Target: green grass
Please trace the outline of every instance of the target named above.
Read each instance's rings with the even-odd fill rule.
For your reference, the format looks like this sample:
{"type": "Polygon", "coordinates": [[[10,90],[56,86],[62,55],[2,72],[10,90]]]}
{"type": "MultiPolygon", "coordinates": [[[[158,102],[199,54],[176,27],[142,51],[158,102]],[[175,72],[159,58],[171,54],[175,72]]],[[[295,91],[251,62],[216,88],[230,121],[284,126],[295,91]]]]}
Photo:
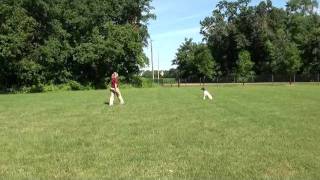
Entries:
{"type": "Polygon", "coordinates": [[[0,95],[0,179],[98,179],[103,178],[118,179],[235,179],[320,179],[320,86],[314,85],[279,86],[251,86],[230,86],[208,87],[215,96],[214,101],[202,101],[200,87],[178,88],[126,89],[122,92],[126,102],[124,106],[117,105],[111,108],[104,104],[109,95],[106,91],[60,92],[38,94],[0,95]]]}

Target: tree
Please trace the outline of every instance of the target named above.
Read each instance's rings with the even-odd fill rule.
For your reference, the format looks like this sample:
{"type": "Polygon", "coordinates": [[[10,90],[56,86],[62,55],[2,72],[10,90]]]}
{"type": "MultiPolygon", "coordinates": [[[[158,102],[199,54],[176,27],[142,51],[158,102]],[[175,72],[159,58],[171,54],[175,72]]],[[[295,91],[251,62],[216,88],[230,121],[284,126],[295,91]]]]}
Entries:
{"type": "Polygon", "coordinates": [[[270,63],[269,61],[270,68],[272,73],[285,73],[289,75],[290,77],[290,83],[291,85],[292,76],[293,76],[299,71],[302,64],[299,50],[294,42],[290,42],[284,30],[278,30],[277,33],[276,38],[272,41],[274,42],[268,41],[267,44],[268,49],[270,56],[270,63]]]}
{"type": "Polygon", "coordinates": [[[313,31],[309,34],[307,42],[308,42],[305,47],[303,55],[304,59],[304,69],[305,73],[320,73],[320,27],[313,29],[313,31]]]}
{"type": "Polygon", "coordinates": [[[244,83],[248,81],[251,76],[252,78],[253,73],[252,69],[254,64],[251,60],[251,57],[249,52],[245,50],[241,50],[239,54],[237,64],[236,73],[238,80],[244,84],[244,83]]]}
{"type": "Polygon", "coordinates": [[[177,69],[180,75],[180,77],[185,78],[203,78],[201,79],[207,78],[211,79],[214,77],[218,67],[212,55],[210,50],[207,45],[203,44],[199,44],[192,42],[192,39],[185,39],[185,42],[181,45],[176,54],[176,58],[177,59],[173,60],[173,64],[178,66],[177,69]]]}
{"type": "Polygon", "coordinates": [[[216,63],[215,62],[212,56],[210,51],[207,46],[203,44],[199,44],[194,53],[194,62],[193,62],[195,66],[199,77],[203,78],[203,80],[204,82],[206,78],[212,79],[215,74],[216,63]]]}
{"type": "Polygon", "coordinates": [[[225,0],[219,2],[213,11],[211,16],[205,18],[201,23],[201,33],[204,37],[204,41],[210,49],[211,53],[221,67],[222,75],[229,75],[237,66],[238,56],[239,52],[245,49],[249,52],[254,64],[253,70],[257,75],[281,73],[291,76],[296,73],[313,73],[318,71],[319,47],[319,35],[320,17],[316,10],[319,6],[316,0],[292,0],[288,1],[286,9],[277,8],[273,6],[271,0],[262,1],[256,6],[249,6],[247,1],[238,0],[230,2],[225,0]]]}
{"type": "Polygon", "coordinates": [[[155,17],[151,12],[153,8],[150,5],[151,0],[142,0],[138,1],[130,0],[126,1],[114,0],[20,0],[14,1],[10,0],[2,0],[0,4],[0,87],[4,88],[30,86],[38,84],[43,84],[52,83],[56,84],[65,83],[71,80],[75,80],[85,84],[89,83],[98,87],[102,84],[104,84],[105,76],[109,76],[113,71],[117,71],[129,79],[140,71],[138,70],[147,63],[147,59],[143,51],[143,46],[146,45],[148,34],[147,24],[148,20],[155,17]]]}
{"type": "Polygon", "coordinates": [[[284,55],[285,53],[285,59],[284,64],[286,71],[290,76],[290,85],[292,82],[292,77],[293,75],[295,79],[295,74],[299,71],[302,64],[301,61],[300,53],[297,47],[294,43],[289,43],[285,48],[284,55]]]}
{"type": "Polygon", "coordinates": [[[197,74],[195,69],[193,65],[194,58],[194,54],[197,44],[193,42],[192,43],[192,39],[185,39],[185,42],[182,43],[179,48],[176,54],[176,58],[173,61],[173,65],[177,65],[177,69],[178,71],[179,77],[184,78],[190,77],[191,76],[195,76],[195,74],[197,74]]]}

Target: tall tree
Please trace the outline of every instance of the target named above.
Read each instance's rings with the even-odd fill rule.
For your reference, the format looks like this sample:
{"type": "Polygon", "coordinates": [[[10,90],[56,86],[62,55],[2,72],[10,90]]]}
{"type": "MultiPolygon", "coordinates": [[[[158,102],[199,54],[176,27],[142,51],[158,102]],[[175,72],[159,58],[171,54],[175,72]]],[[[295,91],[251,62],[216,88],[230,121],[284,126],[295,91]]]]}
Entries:
{"type": "Polygon", "coordinates": [[[207,46],[203,44],[199,44],[196,50],[195,51],[193,64],[194,64],[198,73],[198,76],[203,78],[203,82],[206,78],[212,79],[216,74],[216,67],[217,67],[215,62],[210,51],[207,46]]]}
{"type": "Polygon", "coordinates": [[[92,83],[95,85],[104,84],[105,76],[109,76],[112,71],[118,71],[128,78],[139,72],[139,68],[144,66],[147,61],[147,59],[143,52],[143,46],[146,44],[148,36],[147,25],[148,20],[155,17],[152,13],[151,0],[128,1],[116,0],[9,0],[2,0],[0,4],[0,40],[1,44],[0,49],[0,86],[5,87],[13,87],[30,86],[35,84],[56,83],[64,83],[70,80],[75,80],[84,83],[92,83]]]}
{"type": "Polygon", "coordinates": [[[292,0],[288,1],[286,9],[278,8],[273,6],[271,0],[262,1],[256,6],[249,6],[249,1],[245,1],[239,0],[230,2],[225,0],[219,2],[213,11],[211,16],[205,18],[201,23],[201,33],[204,37],[204,41],[210,49],[213,56],[221,66],[221,70],[225,76],[229,74],[237,67],[238,54],[244,50],[248,50],[254,63],[253,69],[257,75],[264,74],[271,74],[280,73],[292,76],[292,74],[305,72],[306,73],[315,73],[318,71],[319,47],[319,38],[318,29],[320,25],[320,17],[317,11],[318,3],[313,0],[292,0]]]}
{"type": "Polygon", "coordinates": [[[192,42],[192,39],[185,39],[185,42],[181,45],[176,54],[176,58],[177,59],[173,60],[173,64],[178,66],[177,68],[179,72],[180,76],[180,77],[185,78],[189,77],[194,78],[207,78],[211,79],[214,77],[218,67],[213,57],[212,56],[210,49],[204,44],[199,44],[192,42]]]}
{"type": "Polygon", "coordinates": [[[236,70],[235,70],[238,80],[243,83],[243,84],[249,80],[249,78],[253,76],[254,72],[252,70],[254,64],[251,60],[251,57],[249,52],[245,50],[244,50],[240,52],[238,58],[236,70]]]}

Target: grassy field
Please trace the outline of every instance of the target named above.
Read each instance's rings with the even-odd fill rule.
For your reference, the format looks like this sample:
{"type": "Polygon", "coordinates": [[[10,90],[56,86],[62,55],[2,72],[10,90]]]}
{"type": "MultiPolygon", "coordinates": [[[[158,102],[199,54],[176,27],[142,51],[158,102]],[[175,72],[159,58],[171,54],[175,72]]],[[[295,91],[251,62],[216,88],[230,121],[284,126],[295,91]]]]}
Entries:
{"type": "Polygon", "coordinates": [[[123,89],[123,94],[126,102],[124,106],[117,105],[111,108],[105,104],[108,94],[104,91],[62,92],[39,94],[0,95],[0,179],[35,179],[98,179],[102,178],[119,179],[290,179],[320,179],[320,86],[315,85],[277,86],[234,86],[212,87],[208,89],[216,95],[214,101],[202,101],[200,87],[137,89],[123,89]]]}

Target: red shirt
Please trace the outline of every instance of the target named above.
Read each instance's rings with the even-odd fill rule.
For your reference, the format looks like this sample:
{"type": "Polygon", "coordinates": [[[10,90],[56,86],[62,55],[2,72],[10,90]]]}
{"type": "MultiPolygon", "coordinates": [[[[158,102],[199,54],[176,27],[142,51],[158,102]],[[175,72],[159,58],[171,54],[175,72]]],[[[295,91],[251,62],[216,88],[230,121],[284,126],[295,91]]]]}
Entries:
{"type": "Polygon", "coordinates": [[[112,78],[111,85],[112,88],[117,88],[118,86],[118,79],[116,78],[112,78]]]}

